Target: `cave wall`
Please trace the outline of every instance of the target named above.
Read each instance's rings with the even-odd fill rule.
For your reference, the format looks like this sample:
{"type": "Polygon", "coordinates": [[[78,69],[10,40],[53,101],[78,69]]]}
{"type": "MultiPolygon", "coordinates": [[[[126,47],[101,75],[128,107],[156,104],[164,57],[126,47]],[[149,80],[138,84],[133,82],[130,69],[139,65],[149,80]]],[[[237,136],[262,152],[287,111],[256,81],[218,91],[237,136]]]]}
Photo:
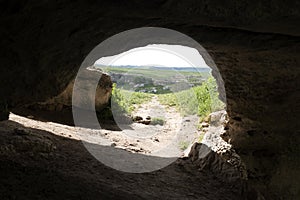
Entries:
{"type": "MultiPolygon", "coordinates": [[[[229,121],[227,134],[222,137],[232,144],[245,163],[248,171],[249,185],[268,199],[283,197],[296,198],[299,194],[299,133],[300,98],[299,89],[300,82],[299,57],[300,43],[299,32],[299,2],[263,1],[250,2],[246,1],[231,1],[222,3],[205,0],[198,1],[190,0],[182,2],[173,0],[134,1],[75,1],[63,0],[58,2],[29,0],[25,1],[1,1],[1,16],[0,25],[1,47],[0,51],[2,67],[0,69],[0,105],[1,113],[5,113],[6,108],[11,109],[15,107],[42,101],[46,101],[62,93],[75,77],[81,63],[86,55],[98,44],[109,37],[122,31],[134,28],[149,26],[170,28],[188,35],[200,43],[213,58],[223,78],[226,92],[229,121]]],[[[107,55],[116,54],[128,49],[119,49],[119,52],[113,51],[107,55]]],[[[144,45],[136,43],[128,48],[144,45]]]]}

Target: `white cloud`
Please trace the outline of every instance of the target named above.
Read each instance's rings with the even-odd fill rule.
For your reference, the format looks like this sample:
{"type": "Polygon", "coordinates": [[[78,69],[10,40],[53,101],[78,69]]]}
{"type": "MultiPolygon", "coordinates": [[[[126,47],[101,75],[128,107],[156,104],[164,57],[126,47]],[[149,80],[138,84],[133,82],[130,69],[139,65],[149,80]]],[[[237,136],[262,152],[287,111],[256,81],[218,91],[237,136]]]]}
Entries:
{"type": "Polygon", "coordinates": [[[155,45],[150,45],[143,47],[138,47],[114,56],[104,57],[96,61],[96,64],[101,65],[112,65],[116,66],[123,65],[146,66],[153,66],[178,67],[208,67],[202,57],[196,49],[188,47],[177,45],[161,45],[153,44],[155,45]]]}

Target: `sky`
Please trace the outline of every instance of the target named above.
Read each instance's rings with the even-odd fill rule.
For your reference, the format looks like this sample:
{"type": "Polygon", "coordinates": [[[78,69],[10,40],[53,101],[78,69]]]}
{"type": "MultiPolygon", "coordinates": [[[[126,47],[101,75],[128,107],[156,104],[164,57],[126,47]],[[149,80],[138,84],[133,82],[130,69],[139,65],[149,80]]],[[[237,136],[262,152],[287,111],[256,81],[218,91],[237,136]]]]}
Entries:
{"type": "Polygon", "coordinates": [[[100,65],[108,65],[119,66],[123,65],[144,66],[149,66],[172,67],[202,67],[200,68],[208,67],[202,57],[196,49],[184,46],[178,45],[172,45],[155,44],[147,46],[135,48],[117,55],[107,57],[103,57],[96,61],[95,64],[100,65]]]}

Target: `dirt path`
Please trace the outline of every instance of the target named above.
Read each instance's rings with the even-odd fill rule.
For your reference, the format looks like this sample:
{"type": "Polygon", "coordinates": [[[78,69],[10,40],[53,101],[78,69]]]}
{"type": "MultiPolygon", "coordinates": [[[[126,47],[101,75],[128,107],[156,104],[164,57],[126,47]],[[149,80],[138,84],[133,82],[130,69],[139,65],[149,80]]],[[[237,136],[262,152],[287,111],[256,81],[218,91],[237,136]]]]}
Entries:
{"type": "Polygon", "coordinates": [[[167,107],[160,104],[156,95],[150,101],[139,106],[133,113],[134,116],[142,116],[145,120],[149,115],[152,119],[157,118],[164,119],[165,123],[162,125],[147,125],[139,123],[134,123],[129,126],[131,127],[120,131],[114,131],[102,129],[98,130],[77,127],[73,127],[51,122],[43,122],[34,120],[11,114],[9,119],[20,123],[28,127],[35,128],[51,132],[52,133],[61,136],[84,141],[89,143],[98,144],[106,146],[112,146],[132,152],[163,157],[179,157],[183,155],[185,148],[199,135],[196,125],[199,119],[195,116],[182,117],[174,107],[167,107]]]}
{"type": "Polygon", "coordinates": [[[121,132],[111,131],[106,136],[116,144],[116,147],[124,148],[130,151],[136,151],[146,153],[146,154],[164,157],[176,157],[180,156],[182,152],[179,147],[178,137],[182,124],[182,118],[175,108],[168,108],[160,104],[156,95],[150,101],[146,103],[141,105],[133,112],[133,116],[137,116],[141,117],[145,119],[150,116],[152,120],[156,118],[162,119],[166,122],[162,125],[147,125],[139,123],[133,123],[131,126],[132,129],[125,129],[121,132]]]}

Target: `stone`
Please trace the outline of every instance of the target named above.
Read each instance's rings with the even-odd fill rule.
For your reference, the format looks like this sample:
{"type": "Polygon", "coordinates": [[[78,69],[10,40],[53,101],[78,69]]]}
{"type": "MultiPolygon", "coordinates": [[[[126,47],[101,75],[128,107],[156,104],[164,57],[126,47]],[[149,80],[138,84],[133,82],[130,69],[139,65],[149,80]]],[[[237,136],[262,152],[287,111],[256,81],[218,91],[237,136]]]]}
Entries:
{"type": "Polygon", "coordinates": [[[227,115],[226,111],[222,110],[220,111],[214,112],[209,115],[210,120],[210,124],[214,125],[215,126],[222,125],[220,124],[225,125],[227,122],[226,123],[227,115]]]}
{"type": "Polygon", "coordinates": [[[209,127],[209,123],[203,122],[201,123],[201,127],[205,128],[204,127],[206,128],[209,127]]]}
{"type": "Polygon", "coordinates": [[[116,147],[117,146],[116,143],[111,143],[111,147],[116,147]]]}
{"type": "Polygon", "coordinates": [[[149,125],[151,122],[151,120],[145,120],[141,121],[142,124],[149,125]]]}
{"type": "MultiPolygon", "coordinates": [[[[284,1],[253,1],[249,7],[246,1],[232,1],[222,6],[214,1],[161,1],[122,3],[121,7],[112,1],[103,2],[91,1],[84,3],[77,1],[71,4],[63,0],[58,3],[54,1],[21,1],[17,2],[3,1],[2,11],[3,15],[0,21],[2,38],[6,38],[1,44],[1,73],[0,102],[8,102],[10,110],[30,104],[61,98],[62,102],[71,102],[70,95],[72,84],[79,67],[88,53],[97,45],[108,37],[122,31],[148,24],[153,27],[163,27],[177,30],[192,37],[208,50],[207,56],[211,56],[215,62],[207,64],[212,68],[212,74],[218,78],[218,83],[224,83],[227,89],[219,87],[220,99],[226,100],[228,117],[226,138],[244,161],[249,174],[249,184],[269,199],[277,195],[287,199],[296,199],[299,195],[299,185],[293,181],[299,172],[299,120],[300,116],[299,73],[300,31],[298,27],[299,17],[298,0],[284,1]],[[246,132],[255,128],[258,133],[250,137],[246,132]],[[265,150],[265,154],[256,154],[265,150]],[[135,14],[128,18],[128,13],[135,14]]],[[[114,55],[136,47],[164,43],[189,46],[189,41],[176,38],[172,41],[151,41],[149,35],[145,35],[146,41],[130,42],[122,47],[109,47],[102,56],[114,55]]],[[[103,87],[98,94],[101,99],[107,100],[109,88],[103,87]]],[[[0,112],[0,120],[8,120],[8,112],[0,112]]],[[[48,103],[55,112],[62,108],[48,103]]],[[[101,109],[103,101],[99,99],[97,107],[101,109]]]]}
{"type": "Polygon", "coordinates": [[[133,119],[133,121],[137,122],[143,120],[143,117],[139,116],[134,116],[133,119]]]}

